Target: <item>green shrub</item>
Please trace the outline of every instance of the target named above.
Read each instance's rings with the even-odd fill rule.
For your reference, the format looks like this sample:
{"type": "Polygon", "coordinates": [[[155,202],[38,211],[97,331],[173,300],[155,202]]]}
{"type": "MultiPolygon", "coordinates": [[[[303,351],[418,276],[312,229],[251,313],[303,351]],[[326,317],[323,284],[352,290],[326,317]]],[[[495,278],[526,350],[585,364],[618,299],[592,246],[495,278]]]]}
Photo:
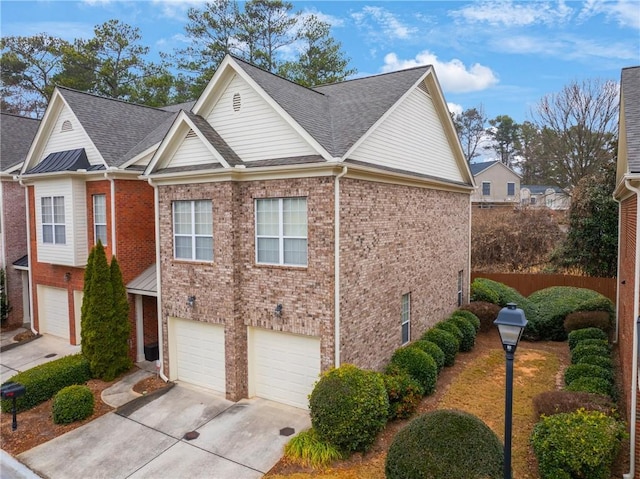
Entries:
{"type": "MultiPolygon", "coordinates": [[[[479,317],[475,314],[469,310],[463,309],[458,309],[451,314],[451,317],[462,317],[468,320],[468,321],[474,328],[477,333],[480,329],[481,323],[479,317]]],[[[496,319],[494,317],[492,321],[496,319]]]]}
{"type": "Polygon", "coordinates": [[[576,348],[579,345],[584,347],[589,346],[594,346],[601,347],[606,350],[610,352],[611,350],[611,346],[608,340],[597,339],[593,338],[594,339],[584,339],[580,341],[576,344],[576,348]]]}
{"type": "Polygon", "coordinates": [[[393,354],[390,361],[390,366],[396,366],[407,373],[411,377],[419,383],[423,390],[424,395],[429,395],[434,392],[438,374],[438,369],[435,360],[429,355],[420,349],[415,347],[403,347],[396,350],[393,354]]]}
{"type": "Polygon", "coordinates": [[[610,357],[610,350],[608,345],[588,344],[578,344],[570,351],[571,361],[572,364],[577,364],[580,360],[582,358],[586,356],[597,355],[606,357],[610,357]]]}
{"type": "Polygon", "coordinates": [[[435,361],[438,369],[438,373],[441,371],[445,364],[445,355],[441,348],[435,343],[430,341],[424,340],[419,340],[412,343],[409,347],[416,347],[420,349],[432,357],[435,361]]]}
{"type": "Polygon", "coordinates": [[[573,413],[563,413],[543,418],[534,428],[531,438],[531,443],[539,464],[539,469],[542,479],[556,479],[561,471],[574,478],[607,479],[611,477],[611,466],[625,436],[625,425],[598,411],[586,411],[581,409],[573,413]]]}
{"type": "Polygon", "coordinates": [[[589,289],[560,286],[556,286],[537,291],[529,296],[529,300],[537,306],[537,315],[531,319],[527,316],[533,328],[541,339],[557,341],[563,341],[567,339],[567,332],[564,326],[565,319],[568,314],[586,308],[606,308],[608,312],[613,310],[611,302],[605,297],[599,293],[589,289]]]}
{"type": "Polygon", "coordinates": [[[498,314],[501,309],[499,305],[489,302],[483,301],[474,301],[462,307],[460,311],[468,311],[475,315],[480,321],[480,331],[485,332],[493,330],[495,327],[493,323],[497,317],[498,314]]]}
{"type": "Polygon", "coordinates": [[[592,327],[587,328],[577,329],[572,331],[568,333],[568,339],[569,349],[573,349],[580,341],[588,339],[596,339],[607,340],[607,334],[600,329],[592,327]]]}
{"type": "Polygon", "coordinates": [[[477,279],[472,282],[471,287],[470,298],[471,302],[486,302],[495,304],[499,305],[500,298],[498,292],[493,289],[490,284],[485,281],[479,281],[477,279]]]}
{"type": "MultiPolygon", "coordinates": [[[[30,409],[45,401],[49,400],[59,391],[68,385],[83,384],[91,378],[88,361],[80,354],[60,358],[50,362],[42,364],[13,376],[9,381],[19,383],[25,386],[25,395],[16,400],[16,407],[19,412],[30,409]]],[[[12,410],[12,400],[1,400],[1,409],[4,413],[12,410]]]]}
{"type": "Polygon", "coordinates": [[[566,368],[564,375],[565,384],[567,385],[571,383],[575,380],[581,377],[590,377],[601,378],[613,383],[613,371],[591,364],[572,364],[566,368]]]}
{"type": "Polygon", "coordinates": [[[593,355],[591,356],[584,356],[580,357],[576,364],[590,364],[594,365],[599,366],[608,370],[613,371],[614,367],[613,361],[610,357],[598,355],[593,355]]]}
{"type": "Polygon", "coordinates": [[[566,386],[566,391],[579,391],[605,395],[614,398],[615,392],[609,380],[597,377],[579,377],[566,386]]]}
{"type": "Polygon", "coordinates": [[[478,418],[465,412],[450,410],[437,410],[418,417],[412,421],[396,435],[389,449],[386,460],[385,471],[387,479],[416,479],[433,478],[462,479],[494,479],[502,478],[504,458],[503,446],[500,440],[492,430],[478,418]]]}
{"type": "MultiPolygon", "coordinates": [[[[480,286],[483,288],[488,288],[496,294],[498,299],[495,303],[504,308],[509,303],[516,303],[518,307],[524,311],[525,315],[528,320],[534,319],[537,313],[535,304],[521,294],[516,290],[502,283],[484,278],[477,278],[471,283],[472,299],[474,289],[480,286]]],[[[479,298],[476,300],[493,302],[486,299],[481,299],[479,298]]]]}
{"type": "Polygon", "coordinates": [[[316,384],[311,394],[309,403],[311,422],[320,439],[336,446],[339,450],[344,452],[365,451],[371,446],[377,435],[385,425],[387,420],[389,404],[382,376],[375,372],[361,370],[351,364],[347,364],[327,371],[316,384]]]}
{"type": "Polygon", "coordinates": [[[574,311],[566,316],[564,323],[564,328],[568,333],[572,331],[587,328],[596,328],[608,333],[611,329],[612,325],[612,313],[605,311],[574,311]]]}
{"type": "Polygon", "coordinates": [[[54,424],[67,424],[84,419],[92,415],[94,411],[94,397],[92,392],[87,386],[81,385],[72,385],[61,389],[54,397],[52,405],[52,415],[54,424]]]}
{"type": "Polygon", "coordinates": [[[424,333],[421,339],[433,342],[442,350],[445,355],[445,366],[453,366],[455,362],[455,358],[458,351],[457,339],[449,332],[441,329],[433,328],[424,333]]]}
{"type": "Polygon", "coordinates": [[[453,323],[446,321],[441,321],[434,326],[434,328],[440,329],[448,332],[452,334],[456,341],[457,349],[457,353],[460,349],[460,344],[464,336],[462,332],[459,327],[458,327],[453,323]]]}
{"type": "Polygon", "coordinates": [[[556,414],[574,412],[582,408],[588,411],[598,411],[608,415],[614,415],[616,410],[615,405],[609,396],[605,395],[577,391],[557,390],[543,392],[534,397],[533,402],[534,414],[537,421],[543,416],[550,416],[556,414]]]}
{"type": "Polygon", "coordinates": [[[472,350],[475,345],[476,330],[474,326],[465,318],[460,316],[452,316],[446,321],[452,323],[456,325],[461,331],[463,336],[460,342],[460,352],[468,352],[472,350]]]}
{"type": "Polygon", "coordinates": [[[389,402],[389,412],[388,416],[389,420],[410,417],[416,410],[424,394],[424,390],[420,383],[413,378],[405,371],[396,366],[388,368],[387,373],[383,375],[383,379],[389,402]]]}
{"type": "Polygon", "coordinates": [[[321,440],[315,430],[312,428],[302,432],[292,438],[285,446],[284,453],[286,458],[295,463],[304,466],[310,466],[314,468],[324,468],[332,462],[341,459],[345,457],[340,450],[328,442],[321,440]]]}

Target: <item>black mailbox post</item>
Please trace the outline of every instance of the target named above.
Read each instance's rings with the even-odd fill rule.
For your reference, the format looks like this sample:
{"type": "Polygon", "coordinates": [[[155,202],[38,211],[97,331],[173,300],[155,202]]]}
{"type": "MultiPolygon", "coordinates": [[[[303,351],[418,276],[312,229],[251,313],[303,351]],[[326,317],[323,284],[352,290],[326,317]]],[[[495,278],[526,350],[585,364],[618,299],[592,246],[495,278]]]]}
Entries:
{"type": "Polygon", "coordinates": [[[0,397],[3,399],[12,399],[12,411],[13,417],[12,426],[12,430],[16,431],[17,427],[17,420],[16,399],[19,397],[24,396],[26,389],[24,385],[17,383],[13,382],[9,382],[0,386],[0,397]]]}

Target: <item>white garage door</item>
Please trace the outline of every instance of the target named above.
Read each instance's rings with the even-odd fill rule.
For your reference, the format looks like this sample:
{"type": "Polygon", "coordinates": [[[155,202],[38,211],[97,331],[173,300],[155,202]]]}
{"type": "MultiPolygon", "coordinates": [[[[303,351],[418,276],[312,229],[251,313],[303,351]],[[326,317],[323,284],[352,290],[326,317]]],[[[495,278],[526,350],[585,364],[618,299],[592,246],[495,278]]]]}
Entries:
{"type": "Polygon", "coordinates": [[[195,321],[175,319],[172,318],[172,334],[170,338],[170,346],[172,379],[182,381],[223,393],[225,392],[225,365],[224,326],[195,321]]]}
{"type": "Polygon", "coordinates": [[[255,328],[249,328],[249,395],[261,397],[301,408],[308,409],[308,396],[311,392],[320,372],[320,338],[276,332],[255,328]]]}
{"type": "Polygon", "coordinates": [[[68,294],[66,289],[37,285],[38,303],[38,315],[40,334],[48,334],[62,338],[68,341],[70,338],[69,315],[68,294]]]}

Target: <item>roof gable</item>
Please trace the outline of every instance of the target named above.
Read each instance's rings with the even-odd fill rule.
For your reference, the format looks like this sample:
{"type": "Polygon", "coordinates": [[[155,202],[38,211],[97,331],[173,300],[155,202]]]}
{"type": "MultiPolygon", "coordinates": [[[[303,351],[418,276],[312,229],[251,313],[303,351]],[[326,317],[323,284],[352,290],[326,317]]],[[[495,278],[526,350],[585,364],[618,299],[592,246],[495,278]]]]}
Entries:
{"type": "Polygon", "coordinates": [[[18,168],[25,159],[41,122],[36,119],[2,112],[0,118],[0,134],[1,144],[0,157],[0,173],[9,173],[18,168]]]}

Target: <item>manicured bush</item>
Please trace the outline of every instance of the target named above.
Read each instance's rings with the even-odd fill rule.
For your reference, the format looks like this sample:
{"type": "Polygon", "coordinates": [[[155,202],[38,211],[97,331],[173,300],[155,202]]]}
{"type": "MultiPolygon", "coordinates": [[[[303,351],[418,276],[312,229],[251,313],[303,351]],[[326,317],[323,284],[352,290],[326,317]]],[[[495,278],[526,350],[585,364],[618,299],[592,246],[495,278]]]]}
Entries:
{"type": "MultiPolygon", "coordinates": [[[[42,364],[13,376],[9,381],[19,383],[25,386],[25,395],[16,400],[16,406],[18,411],[28,410],[47,400],[51,399],[56,393],[65,387],[76,384],[83,384],[91,378],[91,374],[88,361],[80,354],[60,358],[50,362],[42,364]]],[[[4,413],[12,410],[12,400],[1,400],[1,409],[4,413]]]]}
{"type": "Polygon", "coordinates": [[[327,371],[316,384],[311,394],[309,403],[311,422],[320,439],[334,445],[342,452],[365,451],[369,449],[378,434],[386,424],[389,406],[387,394],[382,376],[376,372],[362,370],[350,364],[346,364],[327,371]]]}
{"type": "Polygon", "coordinates": [[[94,410],[94,397],[92,392],[87,386],[81,385],[72,385],[64,388],[57,393],[54,397],[52,405],[52,415],[54,424],[66,424],[85,419],[93,414],[94,410]]]}
{"type": "Polygon", "coordinates": [[[545,391],[533,398],[533,407],[536,420],[539,420],[541,416],[550,416],[554,414],[574,412],[582,408],[588,411],[598,411],[608,415],[614,415],[616,410],[615,405],[609,396],[585,392],[561,390],[545,391]]]}
{"type": "Polygon", "coordinates": [[[470,297],[471,302],[486,302],[495,304],[499,304],[500,298],[499,294],[490,284],[485,281],[479,281],[477,279],[472,282],[471,286],[470,297]]]}
{"type": "Polygon", "coordinates": [[[410,417],[416,410],[424,394],[424,390],[420,383],[413,378],[405,371],[396,366],[388,368],[387,373],[383,375],[383,379],[389,402],[389,412],[388,416],[389,420],[410,417]]]}
{"type": "Polygon", "coordinates": [[[592,327],[587,328],[577,329],[572,331],[568,333],[568,339],[569,349],[573,349],[580,341],[588,339],[594,339],[607,340],[607,334],[600,329],[592,327]]]}
{"type": "Polygon", "coordinates": [[[416,347],[420,349],[432,357],[435,361],[438,369],[438,373],[441,371],[445,364],[445,355],[441,348],[435,343],[430,341],[424,340],[419,340],[411,343],[410,347],[416,347]]]}
{"type": "Polygon", "coordinates": [[[597,394],[606,395],[615,399],[616,395],[611,383],[605,379],[597,377],[579,377],[566,386],[566,391],[579,391],[597,394]]]}
{"type": "Polygon", "coordinates": [[[571,361],[572,364],[577,364],[580,360],[582,358],[586,356],[597,355],[606,357],[610,357],[610,350],[608,345],[586,344],[578,344],[570,351],[571,361]]]}
{"type": "Polygon", "coordinates": [[[416,479],[433,478],[462,479],[495,479],[502,478],[504,458],[503,445],[495,433],[478,418],[465,412],[452,410],[437,410],[418,417],[398,433],[391,444],[386,458],[385,471],[387,479],[416,479]]]}
{"type": "Polygon", "coordinates": [[[611,475],[611,466],[618,452],[625,434],[624,424],[605,414],[595,411],[579,410],[573,413],[562,413],[543,418],[534,428],[531,438],[531,443],[539,465],[539,469],[542,479],[554,479],[561,477],[600,479],[609,479],[611,475]]]}
{"type": "Polygon", "coordinates": [[[501,309],[499,305],[489,302],[483,301],[474,301],[462,307],[460,311],[468,311],[475,315],[480,321],[480,331],[485,332],[493,330],[495,327],[493,323],[497,317],[498,314],[501,309]]]}
{"type": "Polygon", "coordinates": [[[457,339],[449,332],[441,329],[433,328],[424,333],[421,339],[433,342],[442,350],[445,355],[445,366],[453,366],[455,362],[455,358],[458,351],[457,339]]]}
{"type": "Polygon", "coordinates": [[[403,347],[396,350],[393,354],[390,361],[390,366],[396,366],[407,373],[411,377],[419,383],[423,390],[424,395],[429,395],[434,392],[438,374],[438,369],[435,360],[429,355],[420,349],[415,347],[403,347]]]}
{"type": "Polygon", "coordinates": [[[565,384],[567,385],[571,383],[575,380],[582,377],[590,377],[601,378],[613,383],[613,371],[591,364],[572,364],[565,369],[564,376],[565,384]]]}
{"type": "Polygon", "coordinates": [[[312,428],[295,435],[285,446],[284,453],[286,458],[295,463],[304,466],[310,466],[314,468],[324,468],[332,462],[338,460],[343,459],[345,456],[341,451],[331,444],[325,441],[321,440],[315,430],[312,428]]]}
{"type": "Polygon", "coordinates": [[[612,313],[605,311],[574,311],[566,316],[564,323],[564,328],[568,333],[572,331],[587,328],[596,328],[608,333],[611,329],[612,325],[612,313]]]}
{"type": "MultiPolygon", "coordinates": [[[[535,304],[521,294],[516,290],[502,283],[484,278],[477,278],[471,283],[472,300],[475,300],[473,291],[479,287],[487,288],[497,294],[497,302],[494,303],[504,308],[509,303],[516,303],[518,307],[524,311],[525,315],[528,320],[535,318],[536,314],[536,308],[535,304]]],[[[476,300],[494,302],[487,299],[479,298],[476,300]]]]}
{"type": "Polygon", "coordinates": [[[456,340],[457,350],[458,352],[460,349],[460,344],[463,338],[463,334],[459,327],[452,323],[447,321],[441,321],[434,326],[435,328],[443,330],[448,332],[452,334],[456,340]]]}
{"type": "Polygon", "coordinates": [[[460,342],[460,348],[459,348],[461,352],[468,352],[472,350],[475,345],[476,330],[472,324],[465,318],[460,316],[452,316],[446,321],[452,323],[456,325],[460,330],[462,332],[463,336],[460,342]]]}
{"type": "Polygon", "coordinates": [[[540,339],[563,341],[567,339],[567,332],[564,326],[566,316],[575,311],[598,308],[604,308],[608,312],[613,311],[613,306],[609,300],[598,292],[589,289],[560,286],[556,286],[537,291],[529,296],[529,300],[536,305],[537,315],[532,318],[527,318],[540,339]]]}
{"type": "Polygon", "coordinates": [[[475,314],[469,310],[463,309],[458,309],[451,314],[451,317],[462,317],[468,320],[468,321],[474,328],[477,333],[480,329],[481,323],[479,317],[475,314]]]}
{"type": "Polygon", "coordinates": [[[576,348],[579,345],[584,347],[589,346],[594,346],[601,347],[606,350],[610,352],[611,350],[611,346],[609,342],[607,340],[597,339],[593,338],[595,339],[584,339],[580,341],[576,344],[576,348]]]}
{"type": "Polygon", "coordinates": [[[583,356],[579,358],[576,364],[590,364],[594,365],[599,366],[608,370],[613,371],[614,367],[613,361],[610,357],[597,355],[591,356],[583,356]]]}

